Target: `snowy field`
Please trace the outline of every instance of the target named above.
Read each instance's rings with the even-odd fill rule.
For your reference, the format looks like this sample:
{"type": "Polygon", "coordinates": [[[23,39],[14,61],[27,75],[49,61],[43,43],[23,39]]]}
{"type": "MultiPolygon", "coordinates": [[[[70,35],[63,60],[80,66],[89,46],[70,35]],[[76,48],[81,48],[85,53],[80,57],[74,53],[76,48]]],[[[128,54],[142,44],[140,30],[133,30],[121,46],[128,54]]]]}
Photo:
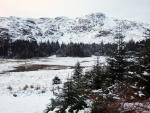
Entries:
{"type": "MultiPolygon", "coordinates": [[[[35,59],[20,60],[14,59],[0,59],[0,113],[43,113],[43,111],[46,107],[46,105],[51,101],[49,100],[53,97],[52,90],[53,86],[52,83],[52,79],[56,76],[57,76],[63,81],[61,82],[65,82],[68,77],[72,74],[74,66],[77,62],[80,62],[81,66],[83,67],[85,71],[90,69],[92,65],[94,65],[97,59],[97,57],[95,56],[83,58],[61,57],[51,56],[51,57],[35,59]]],[[[105,57],[100,57],[100,61],[101,63],[105,63],[105,57]]]]}

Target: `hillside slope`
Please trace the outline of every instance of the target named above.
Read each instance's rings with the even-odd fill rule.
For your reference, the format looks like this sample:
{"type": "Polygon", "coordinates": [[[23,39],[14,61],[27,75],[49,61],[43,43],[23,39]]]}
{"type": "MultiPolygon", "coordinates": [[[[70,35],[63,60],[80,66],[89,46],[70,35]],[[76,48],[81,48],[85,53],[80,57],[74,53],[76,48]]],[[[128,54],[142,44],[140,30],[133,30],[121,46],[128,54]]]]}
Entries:
{"type": "Polygon", "coordinates": [[[14,40],[20,39],[25,40],[30,40],[45,41],[49,40],[50,41],[57,41],[65,43],[73,42],[94,43],[99,43],[102,41],[105,43],[110,43],[114,42],[113,37],[117,26],[121,23],[123,30],[124,33],[126,37],[125,40],[127,41],[133,39],[136,41],[140,40],[144,37],[142,37],[144,30],[145,27],[150,27],[150,25],[126,20],[120,20],[113,18],[105,16],[105,14],[100,13],[96,13],[94,14],[86,15],[86,16],[73,19],[67,18],[68,17],[47,18],[41,18],[37,19],[27,18],[7,17],[0,17],[0,36],[1,38],[5,38],[9,37],[14,40]]]}

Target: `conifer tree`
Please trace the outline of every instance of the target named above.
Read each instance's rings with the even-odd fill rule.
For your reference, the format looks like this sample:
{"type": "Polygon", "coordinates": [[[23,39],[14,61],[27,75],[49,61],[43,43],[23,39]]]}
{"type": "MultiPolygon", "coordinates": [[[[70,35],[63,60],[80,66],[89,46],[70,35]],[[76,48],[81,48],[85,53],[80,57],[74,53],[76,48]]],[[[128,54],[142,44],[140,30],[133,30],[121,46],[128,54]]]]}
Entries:
{"type": "Polygon", "coordinates": [[[72,77],[73,82],[74,80],[74,85],[79,96],[80,95],[81,95],[85,93],[86,85],[87,84],[86,81],[85,74],[84,76],[83,71],[82,67],[81,67],[79,62],[77,62],[75,66],[75,67],[72,77]]]}
{"type": "Polygon", "coordinates": [[[55,94],[56,98],[55,99],[51,99],[51,103],[47,108],[45,111],[45,113],[48,113],[49,111],[53,111],[56,107],[60,109],[57,110],[58,113],[65,113],[66,109],[67,111],[67,108],[69,113],[73,113],[75,110],[75,113],[76,113],[80,112],[78,111],[81,110],[87,107],[87,105],[85,101],[86,100],[84,96],[78,94],[78,90],[76,88],[73,80],[71,79],[67,79],[67,82],[65,82],[61,92],[57,94],[55,94]]]}
{"type": "Polygon", "coordinates": [[[87,107],[85,100],[86,99],[82,96],[78,94],[78,89],[76,89],[74,82],[74,80],[73,82],[70,78],[64,85],[63,94],[63,107],[61,109],[63,112],[65,107],[66,110],[69,106],[70,107],[69,112],[69,113],[73,113],[74,109],[76,112],[77,113],[78,113],[78,111],[85,108],[86,107],[87,107]]]}
{"type": "Polygon", "coordinates": [[[61,91],[57,93],[54,93],[54,94],[56,98],[55,99],[51,99],[51,103],[50,106],[48,106],[45,113],[48,113],[49,111],[53,111],[56,107],[60,109],[56,112],[63,113],[68,109],[68,111],[69,113],[73,113],[75,110],[75,113],[78,113],[80,109],[81,110],[87,107],[85,95],[84,97],[83,92],[85,90],[83,86],[84,86],[82,80],[83,80],[82,78],[83,76],[82,71],[82,67],[81,67],[79,62],[78,62],[75,67],[74,73],[72,77],[67,79],[67,82],[65,82],[63,87],[61,91]]]}
{"type": "Polygon", "coordinates": [[[112,85],[111,80],[111,78],[107,71],[106,65],[105,67],[104,65],[99,63],[99,57],[97,57],[97,59],[96,63],[92,68],[90,71],[86,72],[84,76],[85,80],[83,81],[86,81],[86,85],[88,90],[99,89],[104,89],[110,85],[111,83],[112,85]]]}
{"type": "Polygon", "coordinates": [[[114,39],[116,40],[117,48],[112,57],[113,58],[109,58],[108,60],[109,68],[109,72],[112,77],[112,82],[116,83],[114,82],[116,81],[120,81],[120,82],[124,80],[126,78],[125,74],[126,75],[127,62],[126,58],[125,45],[124,40],[125,36],[122,33],[122,29],[120,25],[119,26],[117,29],[114,39]]]}
{"type": "Polygon", "coordinates": [[[93,70],[91,71],[93,79],[93,88],[96,89],[100,89],[101,88],[102,80],[102,76],[101,67],[99,63],[99,58],[97,58],[97,60],[96,65],[93,66],[93,70]]]}
{"type": "Polygon", "coordinates": [[[73,74],[73,78],[75,82],[79,82],[77,81],[81,80],[82,76],[82,67],[81,67],[79,62],[77,62],[75,66],[74,73],[73,74]]]}
{"type": "Polygon", "coordinates": [[[138,62],[139,66],[138,64],[139,69],[135,71],[138,73],[137,74],[141,75],[140,76],[138,79],[139,81],[138,82],[140,85],[141,87],[141,85],[145,87],[144,92],[148,94],[150,94],[150,29],[146,29],[144,33],[145,40],[143,44],[141,44],[142,46],[142,48],[139,54],[138,58],[138,62]]]}

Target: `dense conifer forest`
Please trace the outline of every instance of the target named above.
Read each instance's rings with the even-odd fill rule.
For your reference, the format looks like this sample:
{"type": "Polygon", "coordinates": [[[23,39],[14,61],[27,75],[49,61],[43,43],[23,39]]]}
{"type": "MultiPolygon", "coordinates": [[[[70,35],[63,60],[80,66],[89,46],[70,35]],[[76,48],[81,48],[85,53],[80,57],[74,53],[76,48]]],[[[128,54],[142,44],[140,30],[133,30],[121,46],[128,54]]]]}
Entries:
{"type": "MultiPolygon", "coordinates": [[[[70,113],[77,113],[81,110],[88,108],[91,108],[90,113],[143,113],[143,111],[146,111],[146,107],[138,105],[138,103],[143,102],[149,102],[148,100],[150,96],[150,30],[148,29],[144,32],[145,40],[136,43],[132,40],[126,44],[123,40],[125,36],[123,35],[121,31],[117,31],[115,37],[116,42],[114,51],[112,52],[107,60],[107,65],[101,65],[99,62],[100,58],[97,58],[97,62],[90,71],[83,72],[83,70],[79,62],[75,66],[74,72],[72,76],[68,78],[67,82],[65,82],[62,89],[58,87],[54,89],[55,98],[52,98],[50,103],[44,113],[49,113],[50,111],[54,111],[57,113],[66,113],[66,109],[70,113]],[[124,106],[129,103],[131,103],[135,106],[131,108],[125,108],[124,106]],[[61,90],[58,93],[58,89],[61,90]]],[[[53,83],[58,83],[59,79],[53,79],[53,83]]],[[[58,84],[53,84],[55,88],[58,84]]],[[[115,45],[110,45],[113,47],[115,45]]]]}
{"type": "MultiPolygon", "coordinates": [[[[117,47],[117,44],[113,43],[112,44],[110,43],[105,44],[102,42],[99,44],[93,43],[93,44],[75,43],[63,44],[65,43],[60,44],[59,42],[52,42],[46,41],[48,42],[42,42],[38,43],[35,41],[19,40],[13,41],[9,39],[6,39],[0,38],[0,57],[5,58],[18,58],[22,59],[38,57],[45,57],[49,56],[54,55],[65,57],[69,56],[72,57],[88,57],[92,55],[101,56],[112,56],[114,53],[117,47]]],[[[145,43],[145,40],[138,42],[134,42],[134,40],[130,40],[130,41],[125,43],[125,50],[131,55],[135,55],[136,51],[137,53],[141,47],[139,45],[145,43]]]]}

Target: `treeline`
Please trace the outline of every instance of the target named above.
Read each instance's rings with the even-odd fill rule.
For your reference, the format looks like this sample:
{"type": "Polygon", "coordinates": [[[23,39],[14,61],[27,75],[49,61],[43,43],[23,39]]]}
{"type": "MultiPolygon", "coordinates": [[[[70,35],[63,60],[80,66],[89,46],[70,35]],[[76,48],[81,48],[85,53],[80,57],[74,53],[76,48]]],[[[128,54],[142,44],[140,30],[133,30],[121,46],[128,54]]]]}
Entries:
{"type": "MultiPolygon", "coordinates": [[[[9,39],[5,39],[1,38],[0,41],[0,57],[7,58],[18,58],[23,59],[27,58],[40,57],[46,57],[51,55],[55,55],[64,57],[68,56],[73,57],[88,57],[92,55],[96,55],[101,56],[106,55],[104,56],[109,56],[113,55],[115,50],[116,50],[117,46],[116,44],[105,44],[102,42],[99,44],[94,44],[96,43],[91,44],[75,43],[64,44],[60,44],[57,42],[52,42],[46,41],[48,42],[43,42],[37,43],[36,41],[20,40],[13,41],[13,42],[9,39]]],[[[139,42],[136,43],[132,40],[127,43],[126,44],[126,50],[130,52],[130,54],[134,54],[134,52],[138,50],[137,48],[139,44],[139,42]]]]}
{"type": "MultiPolygon", "coordinates": [[[[57,77],[53,79],[54,90],[53,92],[55,96],[51,101],[51,102],[45,111],[45,113],[51,113],[49,112],[60,113],[77,113],[81,110],[88,108],[88,113],[139,113],[149,111],[149,107],[144,106],[148,102],[149,105],[150,91],[150,31],[148,28],[144,34],[146,38],[142,41],[137,44],[136,48],[130,48],[131,50],[135,49],[133,55],[132,52],[127,51],[126,46],[130,46],[130,44],[127,45],[124,41],[124,37],[120,31],[117,32],[114,38],[116,40],[117,48],[114,52],[114,54],[107,59],[107,65],[103,65],[99,63],[99,59],[97,59],[97,63],[93,66],[91,70],[83,73],[83,69],[80,65],[80,63],[77,63],[73,72],[72,76],[67,79],[62,88],[58,87],[61,82],[57,77]],[[130,104],[131,106],[126,106],[130,104]]],[[[131,46],[135,46],[132,43],[131,46]]],[[[86,112],[85,110],[81,112],[86,112]]]]}
{"type": "Polygon", "coordinates": [[[60,47],[59,43],[58,42],[54,43],[55,42],[49,43],[51,42],[43,43],[42,42],[38,44],[36,41],[31,41],[21,40],[17,40],[13,42],[11,40],[7,39],[1,39],[0,44],[0,56],[6,58],[20,58],[24,59],[27,58],[40,57],[44,57],[49,56],[53,54],[55,54],[55,53],[60,47]]]}
{"type": "Polygon", "coordinates": [[[96,43],[91,44],[75,43],[64,44],[60,44],[57,42],[48,42],[50,41],[38,43],[35,41],[21,40],[17,40],[13,42],[11,40],[7,39],[1,39],[0,44],[0,57],[7,58],[21,58],[26,59],[24,58],[42,57],[46,57],[51,55],[55,55],[64,57],[68,56],[73,57],[88,57],[92,55],[111,55],[116,47],[116,45],[110,44],[102,44],[104,43],[98,44],[94,44],[96,43]]]}

